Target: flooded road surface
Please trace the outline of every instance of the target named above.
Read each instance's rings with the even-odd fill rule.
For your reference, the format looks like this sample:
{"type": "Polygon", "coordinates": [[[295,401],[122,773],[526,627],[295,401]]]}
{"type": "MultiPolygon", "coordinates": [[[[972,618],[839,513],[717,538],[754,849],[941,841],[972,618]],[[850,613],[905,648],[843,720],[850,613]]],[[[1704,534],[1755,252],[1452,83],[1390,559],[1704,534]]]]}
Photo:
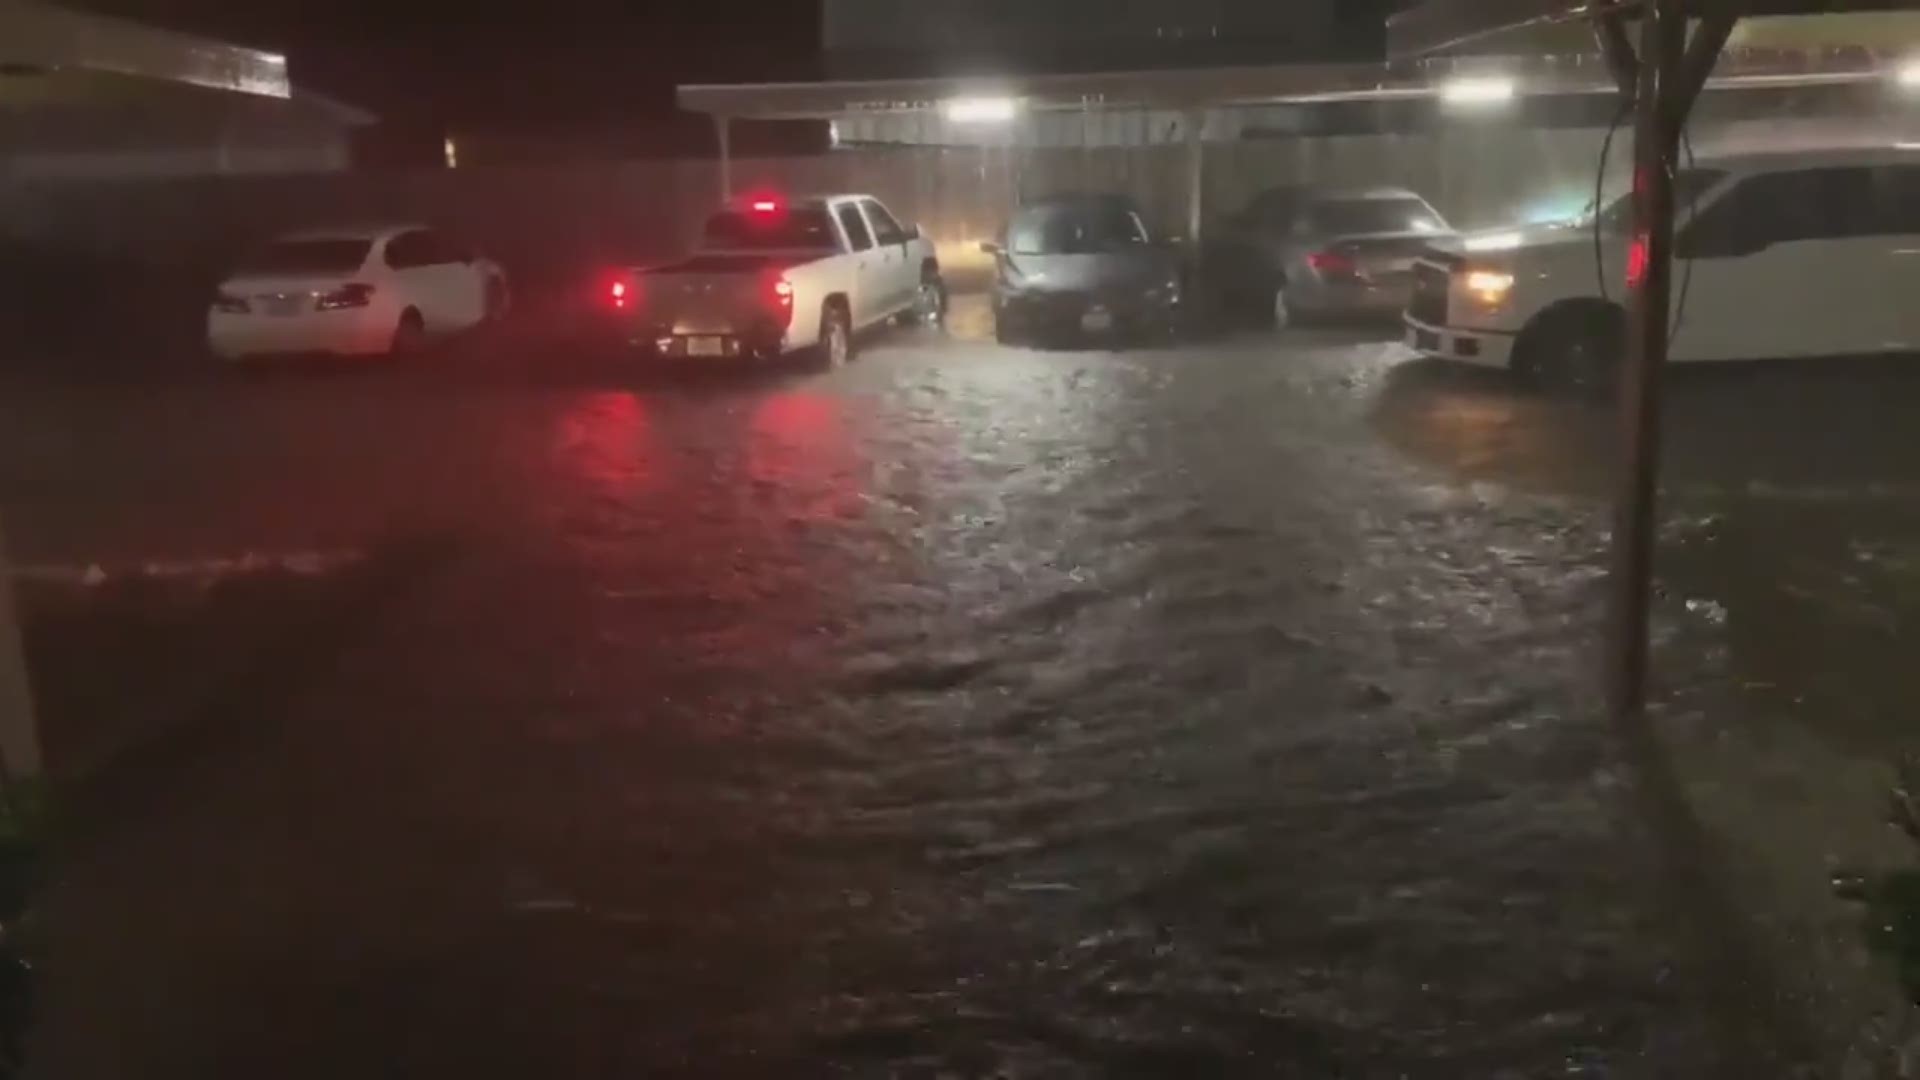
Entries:
{"type": "MultiPolygon", "coordinates": [[[[666,381],[449,371],[18,391],[7,400],[0,492],[17,561],[40,568],[231,557],[237,553],[428,551],[226,712],[217,737],[120,773],[111,812],[76,844],[47,916],[46,1003],[36,1052],[51,1076],[1779,1076],[1820,1037],[1810,1011],[1736,932],[1745,893],[1690,874],[1692,843],[1626,794],[1648,783],[1608,730],[1593,691],[1604,559],[1605,413],[1403,361],[1397,347],[1324,331],[1143,352],[1033,352],[910,334],[831,374],[666,381]]],[[[1738,578],[1766,575],[1768,543],[1715,546],[1776,531],[1754,506],[1903,505],[1920,464],[1893,400],[1920,387],[1890,375],[1878,393],[1734,380],[1676,392],[1669,545],[1678,555],[1659,610],[1663,696],[1705,746],[1748,681],[1730,637],[1772,614],[1738,578]]]]}

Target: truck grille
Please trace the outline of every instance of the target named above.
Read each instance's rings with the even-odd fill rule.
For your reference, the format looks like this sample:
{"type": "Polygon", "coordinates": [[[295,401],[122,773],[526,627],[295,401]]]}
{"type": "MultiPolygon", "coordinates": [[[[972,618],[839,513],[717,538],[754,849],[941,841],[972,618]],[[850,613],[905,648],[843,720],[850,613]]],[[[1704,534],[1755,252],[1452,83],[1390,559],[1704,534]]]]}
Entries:
{"type": "Polygon", "coordinates": [[[1451,276],[1447,269],[1424,262],[1417,262],[1413,268],[1414,286],[1407,313],[1413,320],[1433,326],[1446,326],[1448,314],[1448,298],[1451,276]]]}

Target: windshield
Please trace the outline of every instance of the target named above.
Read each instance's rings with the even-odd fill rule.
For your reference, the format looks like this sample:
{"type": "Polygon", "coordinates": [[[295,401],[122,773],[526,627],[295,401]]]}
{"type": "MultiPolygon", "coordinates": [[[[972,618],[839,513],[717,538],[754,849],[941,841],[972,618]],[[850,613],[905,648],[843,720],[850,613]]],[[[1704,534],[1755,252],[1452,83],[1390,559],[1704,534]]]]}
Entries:
{"type": "MultiPolygon", "coordinates": [[[[1675,217],[1683,216],[1696,200],[1725,175],[1723,170],[1700,168],[1681,170],[1675,174],[1673,186],[1675,217]]],[[[1625,234],[1631,230],[1633,215],[1631,191],[1616,197],[1599,216],[1598,223],[1600,229],[1608,233],[1625,234]]]]}
{"type": "Polygon", "coordinates": [[[1439,214],[1418,197],[1398,197],[1330,200],[1318,202],[1313,206],[1309,219],[1314,232],[1324,235],[1339,235],[1412,232],[1430,233],[1443,231],[1447,227],[1439,214]]]}
{"type": "Polygon", "coordinates": [[[708,220],[705,231],[706,244],[709,248],[740,250],[835,249],[839,246],[829,218],[825,211],[815,208],[805,208],[783,213],[747,213],[728,211],[715,214],[708,220]]]}
{"type": "Polygon", "coordinates": [[[369,239],[309,239],[277,241],[257,251],[243,261],[239,269],[243,272],[262,274],[308,274],[349,273],[359,269],[365,262],[372,243],[369,239]]]}
{"type": "Polygon", "coordinates": [[[1016,216],[1009,228],[1009,250],[1015,254],[1087,254],[1116,251],[1145,246],[1149,241],[1143,223],[1131,207],[1119,202],[1076,202],[1047,204],[1027,208],[1016,216]]]}

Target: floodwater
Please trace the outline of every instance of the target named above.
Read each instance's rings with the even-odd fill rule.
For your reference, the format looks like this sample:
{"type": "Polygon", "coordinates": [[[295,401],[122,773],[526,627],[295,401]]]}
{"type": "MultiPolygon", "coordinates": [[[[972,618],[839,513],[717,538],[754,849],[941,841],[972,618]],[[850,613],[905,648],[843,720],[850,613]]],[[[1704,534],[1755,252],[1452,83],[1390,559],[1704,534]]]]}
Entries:
{"type": "Polygon", "coordinates": [[[1499,382],[1417,364],[1362,334],[1308,332],[1150,351],[1019,351],[919,333],[886,340],[841,372],[724,379],[524,376],[564,357],[516,357],[515,374],[451,371],[20,389],[6,399],[0,495],[16,560],[37,571],[321,553],[408,554],[317,633],[288,613],[269,678],[254,678],[192,749],[120,767],[48,903],[45,1008],[35,1052],[50,1076],[1268,1076],[1297,1077],[1788,1076],[1848,1043],[1865,961],[1842,946],[1846,913],[1821,906],[1828,859],[1875,848],[1877,799],[1910,702],[1899,693],[1920,456],[1904,416],[1920,378],[1740,375],[1691,381],[1674,392],[1658,641],[1661,738],[1641,743],[1608,727],[1595,692],[1607,523],[1605,410],[1520,396],[1499,382]]]}

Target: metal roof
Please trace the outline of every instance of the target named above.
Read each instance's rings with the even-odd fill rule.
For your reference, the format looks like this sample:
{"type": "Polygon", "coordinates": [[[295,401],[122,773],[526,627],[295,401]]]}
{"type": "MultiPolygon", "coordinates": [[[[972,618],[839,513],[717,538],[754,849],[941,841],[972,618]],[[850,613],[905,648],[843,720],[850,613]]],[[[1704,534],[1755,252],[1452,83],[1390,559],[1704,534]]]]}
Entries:
{"type": "MultiPolygon", "coordinates": [[[[1446,57],[1402,60],[1386,64],[1304,65],[1096,73],[1081,75],[989,75],[896,80],[679,86],[678,102],[686,110],[736,118],[783,119],[829,119],[862,115],[935,111],[954,98],[1017,98],[1028,111],[1103,109],[1188,108],[1431,98],[1452,77],[1497,75],[1514,79],[1520,92],[1528,95],[1613,94],[1618,86],[1604,57],[1594,54],[1446,57]]],[[[1883,78],[1903,57],[1852,47],[1815,49],[1729,49],[1707,85],[1712,90],[1864,83],[1883,78]]],[[[1565,1],[1531,0],[1535,6],[1566,7],[1565,1]]],[[[1515,9],[1521,0],[1488,0],[1515,9]]]]}
{"type": "MultiPolygon", "coordinates": [[[[1417,5],[1388,19],[1388,52],[1390,58],[1428,56],[1469,47],[1502,33],[1590,18],[1613,9],[1638,10],[1639,0],[1425,0],[1417,5]]],[[[1915,0],[1685,0],[1691,16],[1731,10],[1742,16],[1812,15],[1851,12],[1911,10],[1920,6],[1915,0]]]]}
{"type": "Polygon", "coordinates": [[[285,99],[292,94],[284,55],[241,47],[105,16],[79,12],[29,0],[0,0],[0,73],[9,69],[58,78],[67,74],[100,73],[285,99]]]}

